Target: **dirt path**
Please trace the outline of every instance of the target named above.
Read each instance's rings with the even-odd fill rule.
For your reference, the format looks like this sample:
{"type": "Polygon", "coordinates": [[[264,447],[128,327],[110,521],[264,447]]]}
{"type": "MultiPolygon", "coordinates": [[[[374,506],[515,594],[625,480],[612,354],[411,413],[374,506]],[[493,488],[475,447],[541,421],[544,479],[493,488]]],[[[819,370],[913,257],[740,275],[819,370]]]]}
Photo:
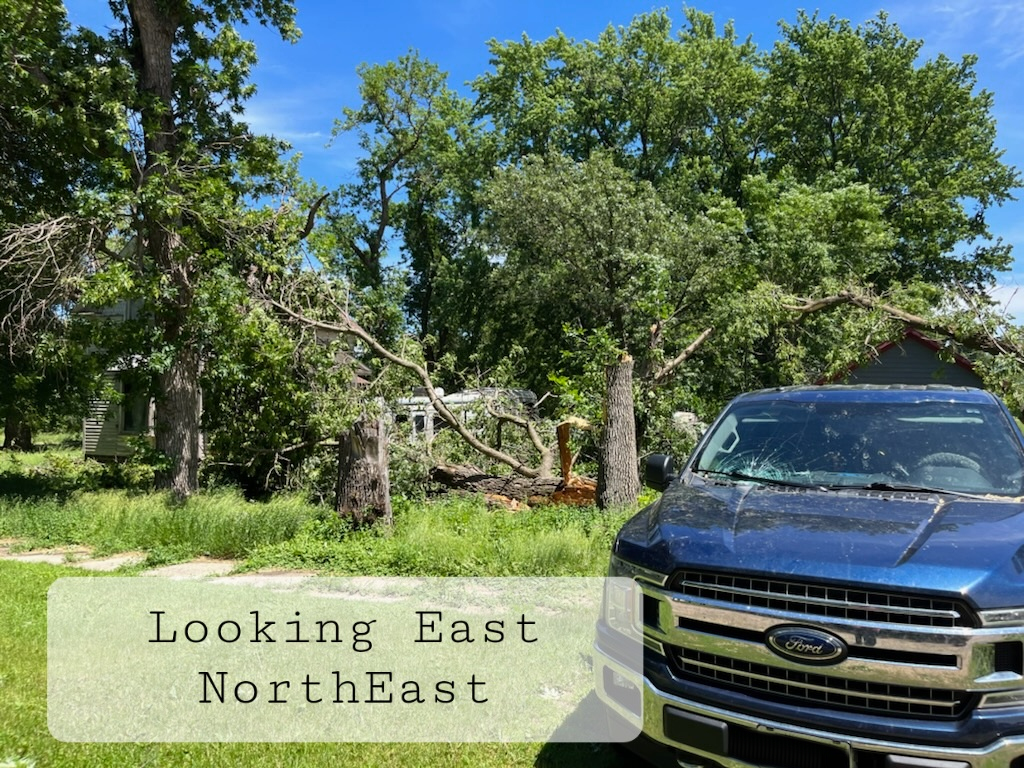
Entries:
{"type": "MultiPolygon", "coordinates": [[[[0,540],[0,559],[22,562],[72,566],[94,571],[112,572],[122,567],[136,565],[146,561],[146,552],[129,552],[103,557],[94,557],[90,548],[73,546],[20,551],[16,540],[0,540]]],[[[152,568],[141,571],[141,575],[151,575],[177,579],[197,579],[228,576],[237,567],[237,561],[202,557],[191,561],[152,568]]],[[[251,578],[252,574],[239,574],[236,578],[246,577],[251,578]]]]}

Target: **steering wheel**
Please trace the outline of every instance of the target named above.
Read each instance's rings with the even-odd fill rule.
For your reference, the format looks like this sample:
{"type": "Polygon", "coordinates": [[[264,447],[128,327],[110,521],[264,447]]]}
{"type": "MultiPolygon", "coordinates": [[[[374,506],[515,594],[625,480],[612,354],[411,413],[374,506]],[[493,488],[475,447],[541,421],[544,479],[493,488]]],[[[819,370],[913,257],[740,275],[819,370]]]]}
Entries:
{"type": "Polygon", "coordinates": [[[959,467],[972,470],[980,474],[982,470],[981,464],[975,460],[960,454],[949,452],[936,452],[925,456],[917,462],[914,469],[918,469],[924,466],[948,466],[959,467]]]}

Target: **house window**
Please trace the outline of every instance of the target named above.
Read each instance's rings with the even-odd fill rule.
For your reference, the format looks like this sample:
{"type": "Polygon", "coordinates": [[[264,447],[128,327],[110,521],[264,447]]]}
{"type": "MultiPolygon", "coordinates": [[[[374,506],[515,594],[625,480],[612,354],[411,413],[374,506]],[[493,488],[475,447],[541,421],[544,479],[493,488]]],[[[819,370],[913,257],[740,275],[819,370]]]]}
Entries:
{"type": "Polygon", "coordinates": [[[139,387],[135,382],[123,381],[122,386],[123,399],[121,405],[121,432],[128,434],[141,434],[147,432],[149,426],[148,421],[149,401],[143,388],[139,387]]]}

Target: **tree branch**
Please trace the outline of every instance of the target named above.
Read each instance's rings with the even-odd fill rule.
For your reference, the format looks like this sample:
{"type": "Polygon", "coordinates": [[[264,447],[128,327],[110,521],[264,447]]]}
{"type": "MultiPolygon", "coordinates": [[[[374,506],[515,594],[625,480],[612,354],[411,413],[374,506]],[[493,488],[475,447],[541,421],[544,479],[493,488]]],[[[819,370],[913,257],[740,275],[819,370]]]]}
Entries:
{"type": "MultiPolygon", "coordinates": [[[[802,304],[782,305],[786,310],[804,315],[826,310],[846,303],[863,309],[879,311],[915,329],[932,333],[982,351],[1003,355],[1007,351],[992,335],[985,333],[965,334],[954,326],[939,319],[913,314],[871,296],[845,290],[833,295],[814,299],[805,299],[802,304]]],[[[1021,350],[1014,350],[1019,354],[1021,350]]]]}
{"type": "Polygon", "coordinates": [[[663,365],[655,374],[653,384],[656,386],[662,384],[683,363],[698,350],[703,343],[714,333],[714,327],[708,327],[698,335],[699,336],[677,356],[663,365]]]}
{"type": "Polygon", "coordinates": [[[486,405],[488,414],[498,420],[512,423],[525,430],[534,447],[540,455],[539,476],[546,477],[552,474],[553,464],[553,453],[551,447],[544,444],[540,437],[534,422],[519,415],[499,412],[493,408],[493,401],[488,401],[486,405]]]}
{"type": "Polygon", "coordinates": [[[24,344],[30,344],[40,331],[64,320],[64,313],[79,296],[85,277],[96,268],[95,258],[105,237],[104,229],[96,222],[64,216],[10,228],[0,234],[0,338],[8,344],[11,351],[24,344]]]}
{"type": "Polygon", "coordinates": [[[299,239],[304,240],[311,232],[314,226],[316,215],[319,209],[330,195],[326,193],[313,203],[308,213],[305,225],[299,234],[299,239]]]}
{"type": "Polygon", "coordinates": [[[294,321],[323,330],[355,337],[365,344],[375,355],[413,373],[424,386],[430,404],[446,423],[453,428],[466,443],[483,455],[508,466],[518,474],[530,478],[542,477],[541,469],[529,467],[515,457],[489,446],[472,433],[449,409],[438,396],[429,374],[424,367],[387,349],[368,332],[360,326],[332,300],[341,323],[332,323],[311,318],[270,297],[264,297],[269,304],[294,321]]]}

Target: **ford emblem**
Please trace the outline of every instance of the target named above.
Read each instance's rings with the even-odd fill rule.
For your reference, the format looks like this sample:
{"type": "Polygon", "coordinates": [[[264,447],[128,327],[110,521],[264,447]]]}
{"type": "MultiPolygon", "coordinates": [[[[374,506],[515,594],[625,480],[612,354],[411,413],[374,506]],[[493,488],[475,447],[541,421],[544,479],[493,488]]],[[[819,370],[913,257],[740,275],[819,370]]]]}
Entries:
{"type": "Polygon", "coordinates": [[[846,658],[848,648],[844,641],[838,637],[822,630],[801,626],[786,625],[773,628],[766,632],[765,642],[770,649],[781,657],[806,664],[818,665],[835,664],[846,658]]]}

